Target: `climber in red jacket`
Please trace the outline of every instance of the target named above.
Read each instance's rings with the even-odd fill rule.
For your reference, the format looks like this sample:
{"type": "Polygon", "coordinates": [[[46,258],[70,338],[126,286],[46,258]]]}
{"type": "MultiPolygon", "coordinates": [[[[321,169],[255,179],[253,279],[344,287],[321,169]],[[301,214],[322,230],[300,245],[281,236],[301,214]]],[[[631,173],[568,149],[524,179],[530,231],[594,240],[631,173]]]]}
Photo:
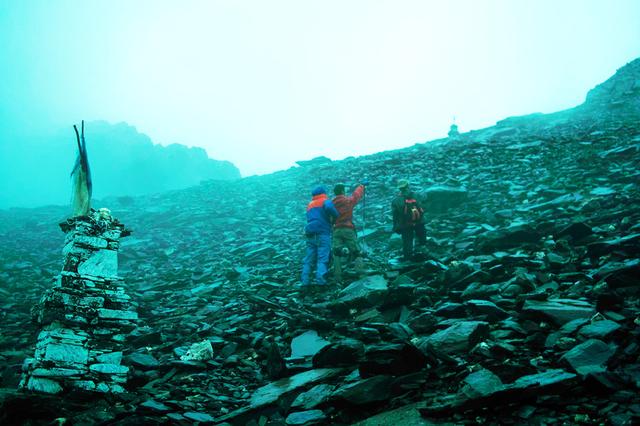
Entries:
{"type": "Polygon", "coordinates": [[[356,230],[353,221],[353,210],[356,204],[361,200],[364,195],[366,185],[368,185],[368,181],[364,180],[353,192],[351,196],[345,195],[345,184],[337,184],[334,188],[335,197],[332,201],[339,214],[334,225],[333,236],[334,258],[334,277],[339,283],[342,279],[342,263],[352,261],[359,257],[360,251],[358,246],[356,230]]]}

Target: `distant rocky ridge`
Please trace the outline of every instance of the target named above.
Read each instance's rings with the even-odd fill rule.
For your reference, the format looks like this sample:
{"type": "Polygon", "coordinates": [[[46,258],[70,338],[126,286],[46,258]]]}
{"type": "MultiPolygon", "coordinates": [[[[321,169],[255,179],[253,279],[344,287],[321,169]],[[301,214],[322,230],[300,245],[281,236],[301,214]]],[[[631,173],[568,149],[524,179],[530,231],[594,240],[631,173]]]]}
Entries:
{"type": "Polygon", "coordinates": [[[282,172],[226,182],[210,181],[189,189],[125,199],[112,198],[103,201],[134,232],[122,245],[120,271],[138,308],[141,323],[123,353],[123,365],[130,368],[127,399],[71,403],[15,394],[24,358],[33,351],[36,330],[28,314],[59,270],[63,237],[55,225],[68,214],[64,207],[0,212],[0,369],[0,422],[68,418],[79,424],[240,424],[331,425],[528,424],[638,424],[640,420],[640,288],[636,277],[640,274],[640,114],[635,107],[634,90],[616,89],[640,77],[636,60],[599,87],[609,88],[573,110],[505,119],[493,127],[406,148],[342,161],[311,161],[282,172]],[[297,289],[303,249],[304,208],[315,184],[355,183],[369,177],[365,215],[360,204],[353,216],[369,249],[364,275],[350,274],[345,285],[314,292],[297,289]],[[390,229],[390,205],[398,178],[409,178],[425,203],[428,246],[414,263],[398,264],[399,239],[390,229]]]}
{"type": "Polygon", "coordinates": [[[602,110],[609,110],[615,113],[627,114],[631,117],[640,113],[640,57],[620,69],[617,72],[614,76],[587,93],[586,103],[582,106],[593,109],[598,108],[602,110]]]}
{"type": "MultiPolygon", "coordinates": [[[[148,136],[138,132],[136,128],[125,123],[112,124],[99,121],[86,123],[86,138],[94,185],[94,198],[102,198],[106,196],[133,196],[189,187],[209,179],[227,180],[240,178],[240,172],[231,162],[210,159],[204,149],[176,144],[165,146],[154,144],[148,136]]],[[[44,140],[15,141],[2,149],[8,150],[0,159],[0,175],[7,188],[0,195],[0,208],[15,206],[34,206],[50,204],[67,204],[70,197],[69,175],[76,155],[75,136],[71,127],[44,140]]]]}

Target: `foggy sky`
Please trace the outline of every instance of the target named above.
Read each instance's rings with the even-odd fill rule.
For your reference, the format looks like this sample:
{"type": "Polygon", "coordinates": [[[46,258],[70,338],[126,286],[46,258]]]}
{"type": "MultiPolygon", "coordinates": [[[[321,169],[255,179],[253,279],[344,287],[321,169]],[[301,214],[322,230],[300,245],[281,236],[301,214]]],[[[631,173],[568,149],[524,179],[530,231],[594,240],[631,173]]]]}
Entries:
{"type": "Polygon", "coordinates": [[[8,143],[29,135],[37,137],[84,120],[126,121],[161,144],[179,143],[204,147],[212,158],[233,161],[245,176],[288,168],[296,161],[323,155],[336,159],[394,149],[445,136],[454,116],[462,131],[488,126],[508,116],[560,110],[582,103],[587,91],[613,74],[616,69],[640,55],[640,0],[466,1],[303,1],[57,1],[0,0],[0,144],[8,143]]]}

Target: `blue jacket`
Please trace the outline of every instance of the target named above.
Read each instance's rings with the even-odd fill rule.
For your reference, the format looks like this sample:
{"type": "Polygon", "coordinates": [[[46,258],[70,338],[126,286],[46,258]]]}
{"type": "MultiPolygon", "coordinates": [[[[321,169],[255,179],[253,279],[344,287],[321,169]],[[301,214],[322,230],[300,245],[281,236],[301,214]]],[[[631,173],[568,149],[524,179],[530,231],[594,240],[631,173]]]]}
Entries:
{"type": "Polygon", "coordinates": [[[305,228],[305,234],[331,234],[332,223],[339,215],[339,214],[331,200],[327,197],[324,187],[317,187],[312,192],[312,200],[307,207],[307,224],[305,228]]]}

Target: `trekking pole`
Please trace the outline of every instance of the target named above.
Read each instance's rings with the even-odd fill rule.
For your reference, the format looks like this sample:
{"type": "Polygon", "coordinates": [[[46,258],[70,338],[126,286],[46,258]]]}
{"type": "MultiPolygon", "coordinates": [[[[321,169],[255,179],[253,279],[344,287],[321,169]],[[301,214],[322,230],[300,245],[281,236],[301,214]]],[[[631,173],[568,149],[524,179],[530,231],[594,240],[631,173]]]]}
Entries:
{"type": "Polygon", "coordinates": [[[362,232],[361,245],[364,252],[364,254],[368,252],[366,244],[364,240],[365,239],[366,223],[366,199],[367,191],[366,187],[365,187],[363,195],[362,206],[362,232]]]}

